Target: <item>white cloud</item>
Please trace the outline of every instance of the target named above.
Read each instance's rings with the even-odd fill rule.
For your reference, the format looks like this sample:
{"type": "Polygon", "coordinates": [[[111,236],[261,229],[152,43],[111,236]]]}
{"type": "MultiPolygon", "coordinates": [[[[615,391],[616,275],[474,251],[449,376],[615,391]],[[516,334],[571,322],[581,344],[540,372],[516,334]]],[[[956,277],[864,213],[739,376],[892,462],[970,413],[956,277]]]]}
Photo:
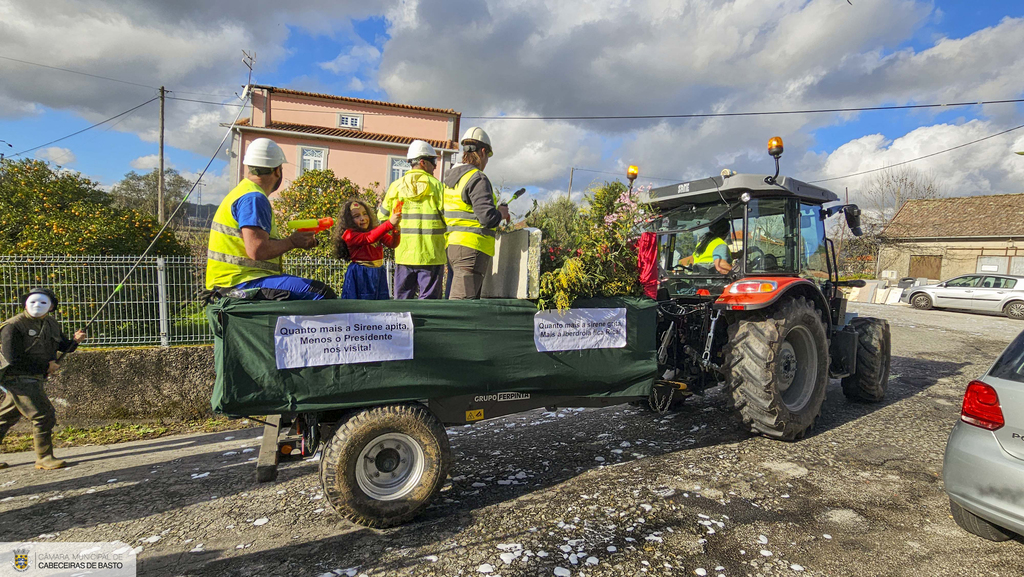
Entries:
{"type": "MultiPolygon", "coordinates": [[[[141,156],[131,161],[130,164],[131,168],[147,172],[151,171],[157,168],[159,164],[159,156],[156,154],[151,154],[149,155],[141,156]]],[[[165,160],[165,167],[167,167],[166,158],[165,160]]]]}
{"type": "MultiPolygon", "coordinates": [[[[868,135],[843,144],[830,154],[805,158],[807,168],[825,179],[888,166],[930,154],[999,132],[1001,127],[990,121],[974,120],[961,124],[941,124],[919,128],[891,141],[879,134],[868,135]]],[[[948,195],[959,196],[1024,192],[1024,159],[1012,153],[1024,146],[1024,135],[1013,133],[909,164],[917,171],[933,179],[948,195]]],[[[852,201],[856,201],[871,184],[876,173],[822,184],[838,191],[849,186],[852,201]]]]}
{"type": "MultiPolygon", "coordinates": [[[[384,46],[378,81],[395,101],[456,108],[468,115],[518,111],[531,115],[607,115],[846,107],[892,103],[1015,98],[1024,93],[1024,53],[1015,48],[1024,33],[1024,19],[1008,19],[960,39],[940,38],[928,49],[898,48],[937,15],[931,2],[911,0],[860,0],[852,5],[836,0],[745,0],[667,4],[658,0],[558,2],[554,0],[411,0],[390,9],[390,39],[384,46]]],[[[813,130],[857,118],[835,114],[689,120],[568,120],[558,130],[576,136],[556,143],[539,136],[551,165],[538,170],[520,170],[496,157],[494,165],[522,183],[546,187],[562,186],[558,178],[578,152],[588,153],[599,138],[603,158],[613,157],[612,166],[589,166],[621,172],[629,162],[640,165],[642,174],[690,179],[717,173],[724,167],[765,173],[774,167],[763,149],[769,135],[785,136],[791,167],[814,143],[813,130]]],[[[518,121],[487,122],[495,146],[510,134],[519,159],[530,159],[531,139],[523,137],[518,121]]],[[[1007,124],[1021,115],[1011,105],[980,110],[964,109],[965,114],[995,115],[1007,124]]],[[[477,122],[464,117],[463,126],[477,122]]]]}
{"type": "Polygon", "coordinates": [[[335,59],[327,62],[319,63],[319,66],[323,69],[342,75],[352,74],[368,66],[375,66],[381,58],[381,54],[380,50],[373,46],[368,44],[356,44],[351,47],[345,52],[340,53],[335,59]]]}
{"type": "Polygon", "coordinates": [[[36,158],[50,162],[59,165],[66,165],[75,163],[77,159],[76,155],[69,149],[55,146],[38,150],[35,154],[36,158]]]}

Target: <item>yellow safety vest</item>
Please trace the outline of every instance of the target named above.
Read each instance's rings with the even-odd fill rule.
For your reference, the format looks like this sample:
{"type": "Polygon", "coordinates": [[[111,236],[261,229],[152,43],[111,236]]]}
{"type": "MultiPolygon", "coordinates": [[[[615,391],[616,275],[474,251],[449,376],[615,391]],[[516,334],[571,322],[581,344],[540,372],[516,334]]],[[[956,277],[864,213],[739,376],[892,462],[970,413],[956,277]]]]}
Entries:
{"type": "Polygon", "coordinates": [[[711,265],[714,261],[714,250],[720,246],[727,246],[727,244],[722,238],[714,238],[708,243],[703,252],[699,254],[697,252],[693,252],[694,264],[700,264],[711,265]]]}
{"type": "MultiPolygon", "coordinates": [[[[249,179],[244,179],[224,198],[214,216],[211,229],[208,247],[206,278],[206,289],[211,290],[215,287],[233,287],[244,282],[268,276],[283,273],[282,257],[263,261],[252,260],[247,254],[239,225],[231,213],[232,204],[243,195],[254,192],[265,194],[261,188],[249,179]]],[[[273,221],[270,238],[279,239],[277,224],[273,221]]]]}
{"type": "Polygon", "coordinates": [[[446,263],[445,246],[446,225],[444,220],[442,204],[444,193],[444,185],[430,174],[420,169],[413,169],[390,185],[378,213],[378,218],[383,221],[390,217],[396,203],[402,201],[401,241],[395,249],[395,262],[402,265],[415,266],[441,265],[446,263]]]}
{"type": "MultiPolygon", "coordinates": [[[[448,231],[447,246],[453,245],[464,246],[484,253],[493,257],[495,250],[496,228],[483,228],[473,211],[473,207],[463,201],[462,195],[469,181],[479,170],[474,168],[461,177],[454,189],[446,186],[444,192],[444,216],[448,231]]],[[[496,206],[498,201],[497,196],[492,193],[496,206]]]]}

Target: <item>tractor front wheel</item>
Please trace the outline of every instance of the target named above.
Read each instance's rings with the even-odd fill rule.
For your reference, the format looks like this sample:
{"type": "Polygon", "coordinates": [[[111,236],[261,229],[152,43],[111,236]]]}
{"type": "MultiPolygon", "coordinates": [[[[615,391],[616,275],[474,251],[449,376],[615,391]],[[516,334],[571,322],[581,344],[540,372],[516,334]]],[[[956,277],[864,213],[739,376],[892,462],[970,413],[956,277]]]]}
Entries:
{"type": "Polygon", "coordinates": [[[828,343],[826,329],[820,313],[810,301],[801,296],[781,302],[767,312],[749,316],[731,324],[726,352],[727,385],[733,407],[744,426],[752,432],[787,441],[799,438],[812,426],[820,411],[828,381],[828,343]]]}

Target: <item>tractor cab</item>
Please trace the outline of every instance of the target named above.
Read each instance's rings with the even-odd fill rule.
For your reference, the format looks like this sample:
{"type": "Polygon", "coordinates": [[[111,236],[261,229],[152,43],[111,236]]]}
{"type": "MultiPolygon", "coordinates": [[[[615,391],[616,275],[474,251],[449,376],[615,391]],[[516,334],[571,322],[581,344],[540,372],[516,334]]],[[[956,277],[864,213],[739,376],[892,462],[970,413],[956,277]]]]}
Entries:
{"type": "MultiPolygon", "coordinates": [[[[834,286],[838,280],[833,249],[825,233],[825,219],[839,212],[845,212],[851,228],[859,233],[859,210],[853,205],[823,209],[823,205],[840,200],[832,191],[788,177],[775,175],[739,174],[724,169],[723,175],[652,189],[646,201],[659,212],[649,229],[658,236],[659,291],[663,298],[718,297],[728,287],[733,290],[737,281],[750,278],[769,279],[776,277],[804,278],[817,284],[834,286]]],[[[744,283],[743,291],[761,288],[753,284],[744,283]]],[[[828,287],[822,286],[823,292],[829,293],[828,287]]]]}

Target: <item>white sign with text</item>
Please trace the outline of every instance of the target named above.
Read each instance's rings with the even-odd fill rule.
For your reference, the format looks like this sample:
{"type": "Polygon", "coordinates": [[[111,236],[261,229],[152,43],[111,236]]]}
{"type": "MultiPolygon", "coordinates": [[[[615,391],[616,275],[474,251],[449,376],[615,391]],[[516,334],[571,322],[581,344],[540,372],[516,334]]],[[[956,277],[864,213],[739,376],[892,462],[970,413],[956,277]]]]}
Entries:
{"type": "Polygon", "coordinates": [[[534,336],[538,352],[544,352],[609,348],[622,348],[626,346],[626,308],[589,308],[587,309],[571,309],[563,312],[555,311],[542,311],[535,314],[534,321],[534,336]]]}
{"type": "Polygon", "coordinates": [[[275,329],[275,350],[278,369],[413,359],[413,323],[409,312],[396,313],[353,313],[307,316],[279,316],[275,329]]]}

